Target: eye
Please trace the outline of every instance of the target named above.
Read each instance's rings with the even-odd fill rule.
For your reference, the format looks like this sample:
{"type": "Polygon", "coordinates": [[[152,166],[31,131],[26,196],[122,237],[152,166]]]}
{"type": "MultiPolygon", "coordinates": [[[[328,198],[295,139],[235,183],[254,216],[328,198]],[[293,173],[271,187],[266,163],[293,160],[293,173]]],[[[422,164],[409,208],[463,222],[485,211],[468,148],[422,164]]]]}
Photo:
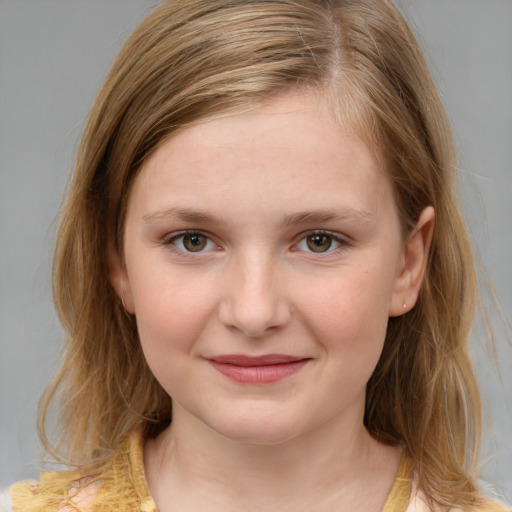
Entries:
{"type": "Polygon", "coordinates": [[[171,238],[167,243],[173,245],[177,250],[188,253],[196,253],[214,249],[216,245],[209,237],[202,233],[198,232],[187,232],[171,238]]]}
{"type": "Polygon", "coordinates": [[[320,232],[313,232],[301,239],[295,247],[296,250],[298,250],[315,253],[325,253],[334,251],[346,243],[344,240],[330,233],[320,232]]]}

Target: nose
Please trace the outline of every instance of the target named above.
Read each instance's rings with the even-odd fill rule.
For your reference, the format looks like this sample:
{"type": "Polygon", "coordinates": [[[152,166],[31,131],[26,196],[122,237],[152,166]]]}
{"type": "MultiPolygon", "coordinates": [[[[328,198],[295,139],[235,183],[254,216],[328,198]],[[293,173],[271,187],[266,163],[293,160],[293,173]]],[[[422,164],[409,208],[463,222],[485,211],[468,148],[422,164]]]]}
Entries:
{"type": "Polygon", "coordinates": [[[231,329],[235,329],[252,338],[262,337],[287,325],[291,316],[291,308],[284,289],[284,277],[271,258],[254,257],[246,258],[242,261],[234,261],[223,277],[223,296],[219,310],[220,323],[231,329]]]}

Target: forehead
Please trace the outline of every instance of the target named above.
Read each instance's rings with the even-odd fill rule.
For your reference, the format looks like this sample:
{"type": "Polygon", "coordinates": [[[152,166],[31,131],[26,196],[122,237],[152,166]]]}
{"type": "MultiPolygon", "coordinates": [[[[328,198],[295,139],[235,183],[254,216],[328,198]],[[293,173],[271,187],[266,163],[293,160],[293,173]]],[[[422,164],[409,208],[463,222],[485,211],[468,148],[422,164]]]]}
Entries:
{"type": "Polygon", "coordinates": [[[225,212],[235,209],[239,200],[246,206],[252,205],[257,212],[266,207],[269,211],[279,210],[279,206],[307,205],[312,208],[343,201],[361,209],[370,204],[378,208],[383,200],[391,199],[388,179],[378,160],[362,139],[354,131],[343,128],[331,113],[329,104],[316,93],[293,93],[277,97],[263,105],[245,112],[207,121],[188,128],[165,141],[146,161],[136,180],[132,199],[138,199],[146,211],[164,206],[165,201],[189,202],[193,207],[209,202],[213,204],[220,201],[225,212]]]}

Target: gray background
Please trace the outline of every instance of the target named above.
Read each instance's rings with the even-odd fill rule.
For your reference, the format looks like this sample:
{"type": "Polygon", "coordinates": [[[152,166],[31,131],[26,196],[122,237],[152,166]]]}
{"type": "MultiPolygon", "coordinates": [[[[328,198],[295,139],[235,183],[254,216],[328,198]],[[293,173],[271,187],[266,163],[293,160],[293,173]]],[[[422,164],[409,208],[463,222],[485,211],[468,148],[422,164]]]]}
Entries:
{"type": "MultiPolygon", "coordinates": [[[[84,121],[102,79],[123,40],[157,0],[0,0],[0,488],[16,480],[37,475],[37,460],[41,454],[34,425],[38,397],[55,368],[62,336],[52,308],[50,285],[50,257],[54,236],[55,218],[84,121]]],[[[512,316],[512,0],[403,0],[399,1],[420,36],[450,116],[459,147],[463,181],[461,191],[476,247],[493,283],[509,323],[512,316]]],[[[474,352],[484,394],[487,427],[484,454],[484,473],[512,503],[512,364],[511,331],[498,316],[496,307],[487,300],[495,325],[501,384],[484,350],[475,341],[474,352]]]]}

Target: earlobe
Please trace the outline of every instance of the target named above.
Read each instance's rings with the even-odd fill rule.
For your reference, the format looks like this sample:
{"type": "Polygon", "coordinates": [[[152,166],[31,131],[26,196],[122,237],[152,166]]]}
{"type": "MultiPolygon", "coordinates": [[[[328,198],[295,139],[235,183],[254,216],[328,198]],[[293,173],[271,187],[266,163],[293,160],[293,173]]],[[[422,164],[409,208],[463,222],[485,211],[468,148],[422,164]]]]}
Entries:
{"type": "Polygon", "coordinates": [[[429,251],[432,239],[435,219],[435,213],[432,206],[428,206],[422,212],[415,227],[407,241],[404,247],[403,254],[403,261],[400,270],[400,272],[395,281],[394,291],[389,312],[389,316],[399,316],[407,312],[413,308],[417,300],[427,265],[429,251]]]}
{"type": "Polygon", "coordinates": [[[133,315],[135,313],[133,299],[130,285],[126,269],[115,247],[111,246],[108,251],[109,278],[111,284],[119,298],[126,312],[133,315]]]}

